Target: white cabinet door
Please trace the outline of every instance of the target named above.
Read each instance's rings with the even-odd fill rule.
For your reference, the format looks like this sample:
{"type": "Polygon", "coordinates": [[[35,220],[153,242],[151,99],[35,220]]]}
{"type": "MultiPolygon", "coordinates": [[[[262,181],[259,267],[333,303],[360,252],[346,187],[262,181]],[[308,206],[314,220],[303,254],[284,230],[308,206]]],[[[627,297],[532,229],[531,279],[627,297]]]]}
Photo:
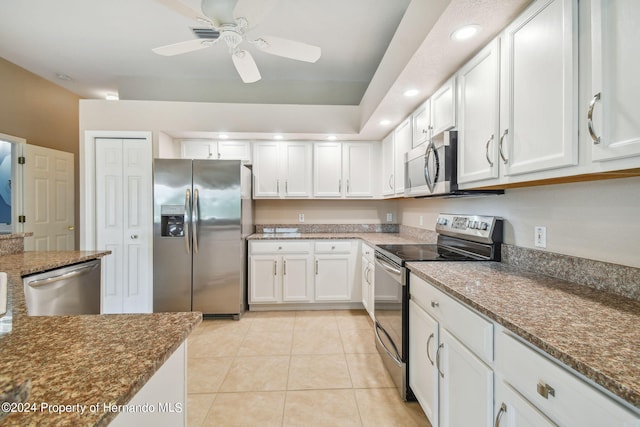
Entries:
{"type": "Polygon", "coordinates": [[[395,165],[394,140],[394,132],[392,132],[382,140],[382,150],[381,155],[382,159],[382,178],[381,187],[383,196],[393,196],[395,193],[395,179],[396,177],[394,169],[395,165]]]}
{"type": "Polygon", "coordinates": [[[546,417],[529,402],[516,391],[499,379],[495,386],[495,414],[494,427],[552,427],[558,426],[546,417]]]}
{"type": "Polygon", "coordinates": [[[236,141],[222,140],[217,142],[217,152],[216,154],[218,159],[229,160],[234,160],[251,161],[251,146],[249,141],[236,141]]]}
{"type": "Polygon", "coordinates": [[[438,417],[439,397],[438,393],[439,375],[435,363],[435,357],[438,347],[439,339],[438,322],[428,314],[414,302],[409,301],[409,384],[417,399],[433,427],[438,425],[438,417]]]}
{"type": "Polygon", "coordinates": [[[180,142],[181,148],[181,157],[189,159],[208,159],[217,157],[215,142],[210,141],[192,140],[184,140],[180,142]]]}
{"type": "Polygon", "coordinates": [[[280,178],[279,161],[280,154],[278,142],[257,142],[254,146],[254,164],[253,168],[254,176],[254,186],[253,190],[255,198],[272,198],[279,197],[280,178]]]}
{"type": "Polygon", "coordinates": [[[437,135],[456,126],[456,112],[455,108],[456,104],[455,81],[455,76],[453,76],[439,89],[434,93],[430,99],[431,103],[431,121],[430,125],[432,130],[432,135],[437,135]]]}
{"type": "Polygon", "coordinates": [[[395,195],[404,195],[405,181],[405,153],[411,150],[412,142],[412,135],[411,120],[407,119],[398,126],[394,132],[395,150],[395,165],[394,169],[395,183],[395,195]]]}
{"type": "Polygon", "coordinates": [[[342,144],[338,142],[333,142],[329,143],[314,143],[314,197],[341,197],[343,193],[342,170],[342,144]]]}
{"type": "Polygon", "coordinates": [[[534,3],[505,30],[502,69],[501,131],[500,144],[505,176],[515,175],[575,165],[578,161],[577,102],[577,0],[539,0],[534,3]]]}
{"type": "Polygon", "coordinates": [[[111,250],[113,255],[103,259],[102,313],[117,313],[152,312],[152,256],[151,252],[152,230],[152,158],[151,145],[148,140],[96,138],[96,221],[97,227],[96,240],[97,248],[111,250]]]}
{"type": "Polygon", "coordinates": [[[315,297],[316,301],[347,301],[351,300],[350,260],[350,255],[334,255],[329,254],[325,255],[315,255],[315,297]]]}
{"type": "Polygon", "coordinates": [[[462,184],[492,178],[498,178],[499,170],[498,147],[499,131],[499,114],[500,109],[499,98],[500,58],[499,39],[495,39],[460,70],[457,77],[458,85],[458,182],[462,184]]]}
{"type": "Polygon", "coordinates": [[[493,427],[493,371],[445,329],[441,329],[441,341],[437,363],[441,371],[440,406],[440,427],[466,427],[470,426],[493,427]]]}
{"type": "Polygon", "coordinates": [[[363,142],[357,143],[343,143],[344,164],[343,169],[343,183],[346,197],[372,197],[374,194],[374,178],[373,174],[374,166],[374,148],[373,143],[363,142]]]}
{"type": "Polygon", "coordinates": [[[250,280],[249,289],[250,287],[249,303],[280,302],[281,277],[278,273],[278,261],[280,257],[273,255],[250,255],[250,280]]]}
{"type": "Polygon", "coordinates": [[[309,255],[290,255],[282,257],[282,302],[307,302],[313,299],[311,283],[313,283],[312,272],[312,257],[309,255]]]}
{"type": "Polygon", "coordinates": [[[280,161],[284,186],[281,190],[281,194],[285,197],[310,197],[312,192],[311,190],[312,186],[312,145],[307,142],[289,142],[282,145],[280,161]]]}
{"type": "Polygon", "coordinates": [[[640,60],[637,54],[640,37],[638,26],[640,19],[640,3],[636,0],[591,0],[591,16],[592,78],[591,93],[593,97],[592,126],[584,131],[590,131],[592,138],[592,159],[597,161],[636,156],[640,155],[640,121],[637,104],[640,97],[640,60]]]}
{"type": "Polygon", "coordinates": [[[369,276],[370,278],[369,268],[370,268],[368,260],[364,257],[362,257],[361,262],[361,283],[362,299],[362,303],[366,311],[371,315],[371,311],[370,296],[371,295],[370,290],[371,286],[369,276]]]}
{"type": "Polygon", "coordinates": [[[431,100],[429,99],[419,107],[412,115],[412,147],[416,147],[426,142],[430,138],[432,129],[431,124],[431,100]]]}

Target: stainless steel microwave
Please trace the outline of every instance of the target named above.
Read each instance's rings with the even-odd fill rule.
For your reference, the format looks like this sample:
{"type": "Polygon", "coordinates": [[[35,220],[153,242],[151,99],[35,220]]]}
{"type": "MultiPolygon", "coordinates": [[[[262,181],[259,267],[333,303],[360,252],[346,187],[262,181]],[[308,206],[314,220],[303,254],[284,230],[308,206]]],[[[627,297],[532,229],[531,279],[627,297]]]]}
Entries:
{"type": "Polygon", "coordinates": [[[457,165],[457,131],[449,131],[441,134],[421,145],[407,152],[405,156],[405,197],[419,197],[439,195],[446,195],[457,191],[456,169],[457,165]]]}

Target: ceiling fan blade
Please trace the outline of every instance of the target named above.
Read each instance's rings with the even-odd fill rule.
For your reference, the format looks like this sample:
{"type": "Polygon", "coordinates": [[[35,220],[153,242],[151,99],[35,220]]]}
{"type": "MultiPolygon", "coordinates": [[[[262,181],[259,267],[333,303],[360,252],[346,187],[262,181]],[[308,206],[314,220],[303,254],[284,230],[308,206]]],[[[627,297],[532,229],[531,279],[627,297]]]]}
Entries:
{"type": "Polygon", "coordinates": [[[161,4],[188,18],[208,24],[213,25],[212,21],[200,12],[190,7],[183,3],[179,0],[154,0],[161,4]]]}
{"type": "Polygon", "coordinates": [[[252,28],[260,24],[268,13],[276,6],[279,0],[238,0],[233,11],[233,16],[237,19],[242,18],[246,19],[248,29],[252,28]]]}
{"type": "Polygon", "coordinates": [[[321,57],[321,48],[316,46],[304,43],[272,36],[261,36],[261,37],[251,42],[258,47],[258,48],[267,53],[296,60],[314,63],[321,57]]]}
{"type": "Polygon", "coordinates": [[[242,79],[244,83],[252,83],[257,81],[261,79],[261,76],[256,64],[251,54],[246,51],[241,50],[231,55],[235,67],[237,71],[242,79]]]}
{"type": "Polygon", "coordinates": [[[165,56],[172,56],[176,55],[190,52],[202,49],[209,47],[214,44],[216,40],[206,39],[195,39],[186,41],[168,45],[154,48],[152,50],[154,53],[165,56]]]}

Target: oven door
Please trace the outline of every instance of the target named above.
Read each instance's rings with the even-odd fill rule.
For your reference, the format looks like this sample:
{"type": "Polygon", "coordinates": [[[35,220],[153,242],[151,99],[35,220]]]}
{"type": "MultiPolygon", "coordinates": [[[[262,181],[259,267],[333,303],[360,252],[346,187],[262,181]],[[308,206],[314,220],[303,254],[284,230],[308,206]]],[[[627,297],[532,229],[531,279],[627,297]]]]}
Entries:
{"type": "Polygon", "coordinates": [[[408,385],[407,380],[406,359],[408,352],[408,313],[405,307],[408,295],[407,288],[405,284],[405,269],[376,251],[375,263],[374,310],[374,328],[376,340],[376,347],[386,368],[393,380],[400,393],[402,398],[406,400],[408,385]]]}
{"type": "Polygon", "coordinates": [[[452,177],[455,177],[456,159],[456,152],[455,145],[456,131],[443,133],[424,144],[406,153],[405,158],[405,197],[420,197],[446,194],[456,190],[452,177]]]}

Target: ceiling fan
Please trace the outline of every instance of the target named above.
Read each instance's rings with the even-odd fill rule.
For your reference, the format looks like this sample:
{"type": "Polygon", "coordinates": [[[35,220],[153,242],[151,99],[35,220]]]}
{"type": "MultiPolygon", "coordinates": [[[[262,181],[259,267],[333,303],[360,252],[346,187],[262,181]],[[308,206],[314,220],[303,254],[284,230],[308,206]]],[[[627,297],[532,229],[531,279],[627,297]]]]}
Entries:
{"type": "Polygon", "coordinates": [[[197,38],[190,40],[151,49],[158,55],[171,56],[198,50],[209,47],[222,40],[226,43],[234,65],[244,83],[252,83],[261,79],[260,73],[251,53],[240,46],[243,41],[247,41],[266,53],[296,60],[314,63],[321,57],[321,51],[319,47],[297,41],[271,36],[262,36],[252,39],[246,39],[245,33],[259,24],[268,13],[276,4],[278,0],[203,0],[201,5],[202,13],[195,10],[178,0],[155,0],[158,2],[187,17],[194,20],[204,26],[191,29],[197,38]]]}

